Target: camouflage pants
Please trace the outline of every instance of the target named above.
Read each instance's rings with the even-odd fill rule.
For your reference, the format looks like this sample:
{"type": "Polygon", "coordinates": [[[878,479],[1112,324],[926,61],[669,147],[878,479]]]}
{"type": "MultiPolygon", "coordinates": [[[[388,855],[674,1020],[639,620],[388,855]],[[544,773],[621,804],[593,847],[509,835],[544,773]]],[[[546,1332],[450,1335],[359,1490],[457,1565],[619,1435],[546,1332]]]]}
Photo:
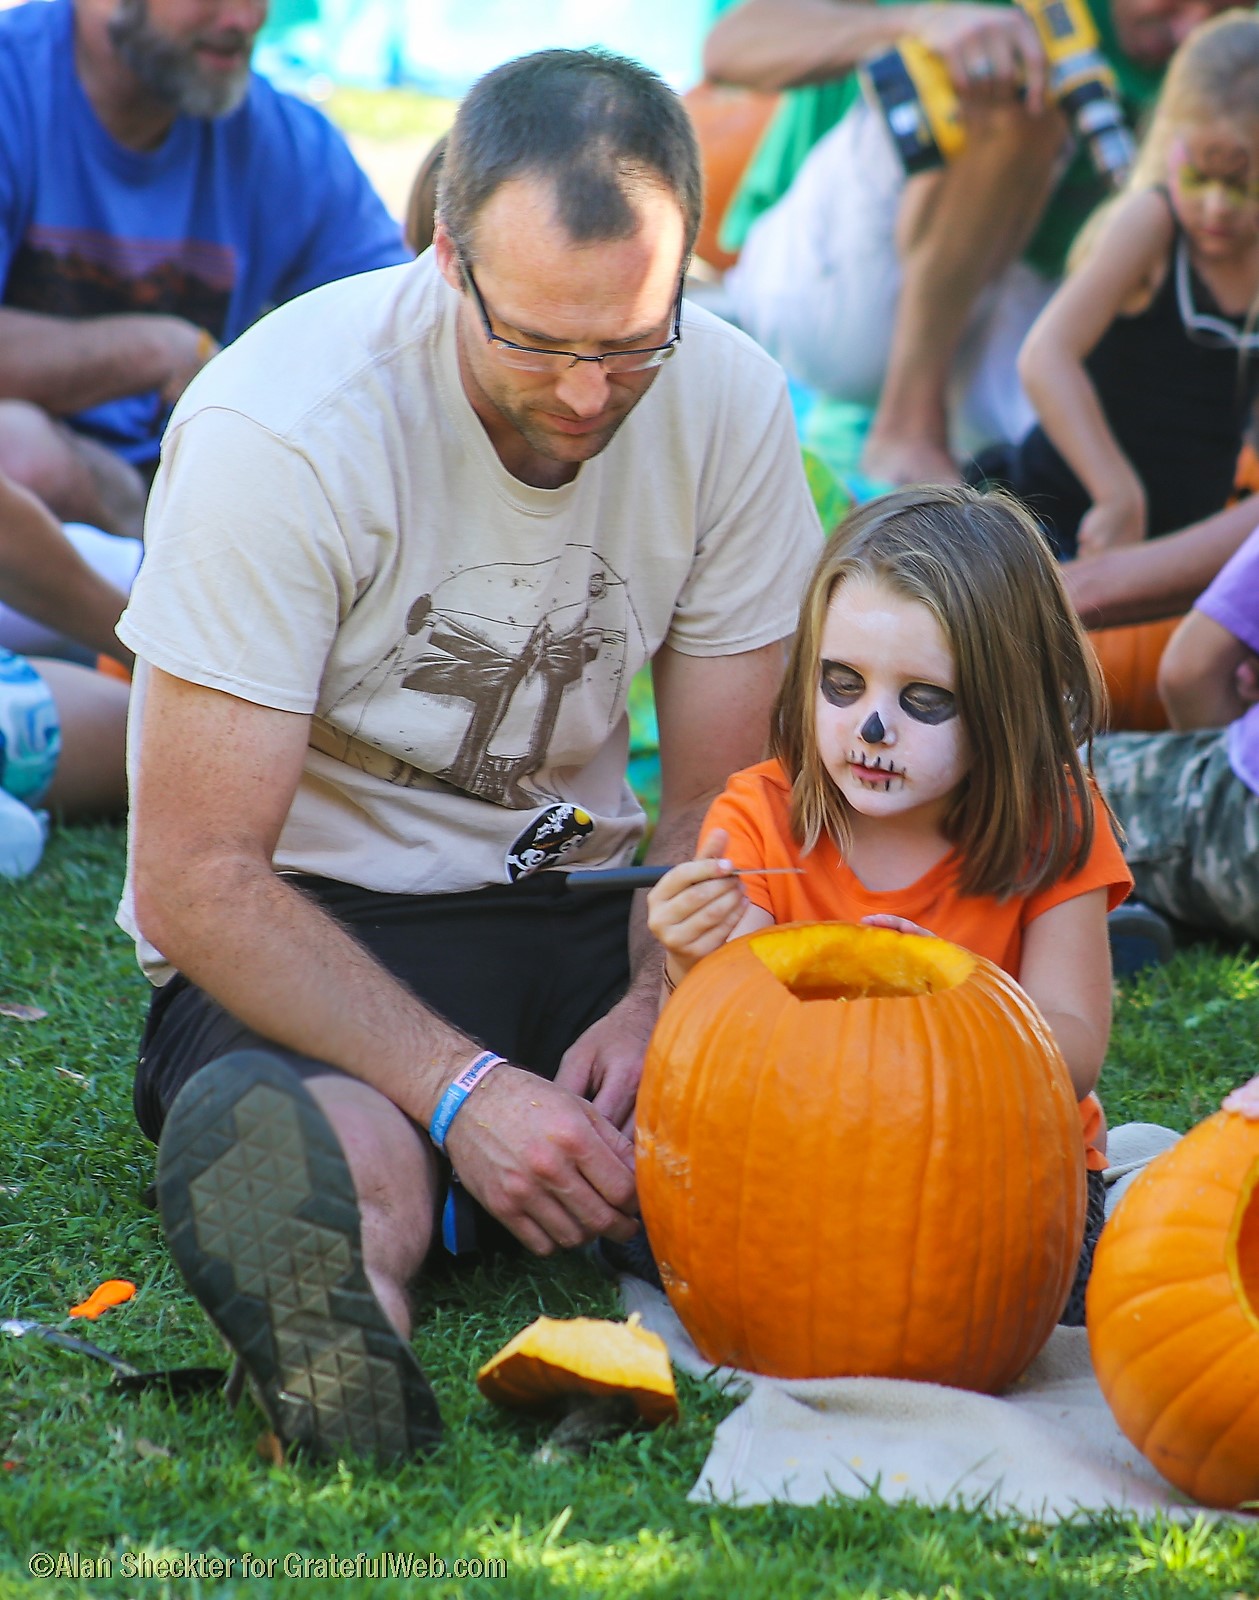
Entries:
{"type": "Polygon", "coordinates": [[[1259,939],[1259,798],[1234,774],[1229,763],[1227,730],[1203,730],[1181,733],[1123,733],[1101,737],[1094,746],[1095,776],[1127,835],[1123,852],[1135,878],[1135,894],[1154,908],[1192,926],[1238,938],[1259,939]]]}

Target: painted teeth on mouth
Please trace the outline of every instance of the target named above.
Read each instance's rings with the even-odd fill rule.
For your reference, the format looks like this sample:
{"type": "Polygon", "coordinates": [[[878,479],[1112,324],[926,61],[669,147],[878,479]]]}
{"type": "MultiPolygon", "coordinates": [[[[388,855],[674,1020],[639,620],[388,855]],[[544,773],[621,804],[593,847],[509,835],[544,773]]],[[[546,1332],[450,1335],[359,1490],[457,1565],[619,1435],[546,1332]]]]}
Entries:
{"type": "Polygon", "coordinates": [[[889,757],[886,767],[880,754],[872,760],[861,754],[853,752],[848,759],[851,763],[873,771],[885,771],[889,774],[889,778],[903,775],[903,770],[895,767],[889,757]]]}

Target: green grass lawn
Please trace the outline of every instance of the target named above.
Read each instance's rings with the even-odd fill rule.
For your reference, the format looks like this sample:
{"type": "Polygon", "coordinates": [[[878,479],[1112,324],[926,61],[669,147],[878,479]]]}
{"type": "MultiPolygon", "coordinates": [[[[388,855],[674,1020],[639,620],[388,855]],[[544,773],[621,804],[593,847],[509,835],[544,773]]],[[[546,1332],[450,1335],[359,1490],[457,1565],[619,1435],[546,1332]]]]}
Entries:
{"type": "Polygon", "coordinates": [[[380,141],[397,140],[434,140],[448,129],[453,119],[457,101],[406,89],[374,89],[339,84],[322,104],[322,109],[345,133],[359,135],[380,141]]]}
{"type": "MultiPolygon", "coordinates": [[[[0,1337],[0,1594],[159,1596],[431,1595],[721,1597],[1039,1597],[1055,1596],[1234,1597],[1259,1595],[1259,1526],[1139,1524],[1113,1515],[1049,1529],[971,1513],[839,1500],[813,1508],[718,1509],[685,1500],[728,1402],[704,1386],[681,1379],[682,1424],[597,1445],[587,1460],[551,1467],[530,1463],[542,1428],[499,1415],[477,1396],[474,1369],[535,1314],[617,1314],[615,1293],[577,1258],[554,1265],[508,1262],[446,1280],[423,1305],[415,1341],[448,1419],[448,1441],[433,1460],[397,1471],[267,1464],[256,1451],[263,1421],[247,1400],[232,1414],[216,1396],[177,1406],[153,1394],[131,1399],[111,1391],[106,1368],[33,1341],[0,1337]],[[283,1575],[284,1558],[352,1557],[360,1550],[507,1562],[503,1578],[379,1581],[283,1575]],[[187,1553],[277,1560],[269,1581],[126,1578],[125,1553],[157,1559],[187,1553]],[[113,1558],[113,1576],[33,1580],[26,1569],[32,1551],[113,1558]]],[[[86,1332],[142,1367],[218,1362],[222,1355],[210,1326],[181,1287],[140,1193],[153,1174],[153,1153],[134,1127],[130,1107],[131,1060],[146,996],[128,945],[110,920],[123,858],[120,832],[106,828],[58,834],[34,879],[0,888],[0,999],[40,1006],[42,1021],[0,1020],[0,1112],[5,1158],[0,1174],[0,1314],[54,1321],[106,1276],[132,1277],[140,1293],[86,1332]]],[[[1111,1124],[1139,1118],[1187,1128],[1255,1070],[1259,1019],[1259,963],[1198,949],[1122,993],[1104,1088],[1111,1124]]]]}

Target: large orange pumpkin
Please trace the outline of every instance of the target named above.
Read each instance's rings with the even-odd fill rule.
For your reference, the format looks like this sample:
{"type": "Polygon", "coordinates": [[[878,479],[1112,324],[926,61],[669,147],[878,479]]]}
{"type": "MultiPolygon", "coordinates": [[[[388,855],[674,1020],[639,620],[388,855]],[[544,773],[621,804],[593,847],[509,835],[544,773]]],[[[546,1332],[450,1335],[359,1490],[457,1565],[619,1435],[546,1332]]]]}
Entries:
{"type": "Polygon", "coordinates": [[[1226,1099],[1224,1107],[1151,1163],[1135,1181],[1102,1232],[1087,1296],[1087,1321],[1097,1379],[1122,1431],[1166,1478],[1201,1503],[1228,1508],[1259,1501],[1259,1081],[1226,1099]]]}
{"type": "Polygon", "coordinates": [[[1154,622],[1097,630],[1088,636],[1101,667],[1109,698],[1109,730],[1114,731],[1162,731],[1169,726],[1167,714],[1158,692],[1157,677],[1160,660],[1167,643],[1182,619],[1177,617],[1154,622]]]}
{"type": "Polygon", "coordinates": [[[695,966],[661,1014],[647,1053],[637,1111],[637,1174],[643,1216],[669,1299],[705,1358],[781,1377],[883,1375],[999,1392],[1020,1374],[1053,1330],[1073,1280],[1084,1224],[1084,1157],[1077,1103],[1065,1065],[1041,1016],[1027,996],[994,964],[943,940],[837,923],[783,925],[733,941],[695,966]]]}

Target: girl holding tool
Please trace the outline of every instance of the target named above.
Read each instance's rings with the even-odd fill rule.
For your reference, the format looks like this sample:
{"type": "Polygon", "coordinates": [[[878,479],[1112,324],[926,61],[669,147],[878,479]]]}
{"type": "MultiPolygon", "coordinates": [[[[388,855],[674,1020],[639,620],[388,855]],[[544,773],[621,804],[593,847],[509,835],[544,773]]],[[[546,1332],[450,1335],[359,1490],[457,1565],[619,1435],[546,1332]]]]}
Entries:
{"type": "Polygon", "coordinates": [[[1082,1321],[1083,1289],[1103,1214],[1104,1120],[1094,1091],[1107,1045],[1112,1006],[1106,915],[1128,893],[1132,881],[1084,762],[1104,708],[1096,667],[1044,540],[1025,511],[1007,496],[930,484],[873,500],[848,518],[824,551],[806,591],[788,669],[774,709],[769,760],[734,775],[707,815],[698,859],[673,868],[648,895],[649,928],[665,948],[667,988],[728,939],[785,921],[844,920],[948,938],[994,961],[1021,983],[1055,1034],[1079,1098],[1089,1173],[1089,1216],[1080,1276],[1066,1315],[1082,1321]],[[732,874],[750,865],[804,868],[800,875],[732,874]]]}
{"type": "Polygon", "coordinates": [[[1259,15],[1235,9],[1194,31],[1174,56],[1138,160],[1122,194],[1092,220],[1076,245],[1073,268],[1028,334],[1019,358],[1019,377],[1041,420],[1016,446],[997,446],[981,454],[967,475],[1010,488],[1032,508],[1063,557],[1091,555],[1190,525],[1225,506],[1259,378],[1259,82],[1259,15]]]}

